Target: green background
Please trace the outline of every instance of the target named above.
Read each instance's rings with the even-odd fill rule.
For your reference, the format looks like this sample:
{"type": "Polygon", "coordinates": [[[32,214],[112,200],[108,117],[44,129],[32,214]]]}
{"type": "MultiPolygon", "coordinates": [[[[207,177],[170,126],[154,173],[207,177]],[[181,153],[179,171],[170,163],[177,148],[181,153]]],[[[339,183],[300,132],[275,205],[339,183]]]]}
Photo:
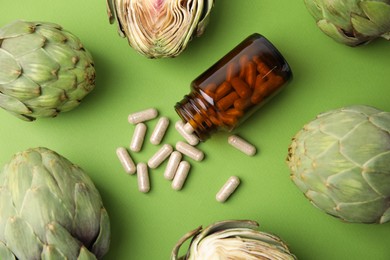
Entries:
{"type": "MultiPolygon", "coordinates": [[[[173,246],[182,235],[198,226],[226,219],[251,219],[259,222],[261,230],[279,235],[289,246],[299,259],[390,259],[390,224],[374,225],[345,223],[322,212],[309,203],[291,181],[285,161],[291,138],[303,125],[321,112],[351,104],[365,104],[389,111],[390,43],[381,39],[365,46],[353,48],[336,43],[320,31],[301,0],[216,1],[209,24],[203,37],[194,39],[179,57],[172,59],[149,60],[134,51],[117,33],[117,25],[110,25],[107,18],[105,0],[69,0],[65,1],[39,0],[30,1],[13,0],[1,2],[0,26],[17,19],[48,21],[57,23],[78,36],[94,57],[97,73],[96,89],[74,110],[60,115],[56,118],[40,119],[31,123],[22,121],[4,111],[0,110],[0,165],[6,163],[14,153],[31,147],[44,146],[56,151],[84,169],[92,178],[100,192],[111,219],[112,231],[111,249],[104,259],[168,259],[173,246]],[[227,133],[220,133],[198,146],[207,156],[203,162],[191,161],[192,169],[182,191],[174,191],[162,176],[166,163],[150,173],[152,189],[147,195],[137,191],[136,176],[126,176],[114,152],[118,146],[128,146],[134,129],[127,121],[128,113],[155,106],[161,114],[171,118],[171,124],[163,142],[172,144],[181,139],[173,126],[178,119],[173,107],[189,90],[190,82],[247,36],[255,32],[263,34],[279,48],[293,69],[294,79],[288,87],[235,131],[258,147],[258,154],[251,158],[227,145],[227,133]],[[231,174],[239,176],[243,182],[234,195],[224,204],[216,202],[215,194],[231,174]]],[[[141,153],[133,154],[136,162],[147,161],[158,148],[146,140],[141,153]]],[[[157,120],[148,122],[148,139],[157,120]]]]}

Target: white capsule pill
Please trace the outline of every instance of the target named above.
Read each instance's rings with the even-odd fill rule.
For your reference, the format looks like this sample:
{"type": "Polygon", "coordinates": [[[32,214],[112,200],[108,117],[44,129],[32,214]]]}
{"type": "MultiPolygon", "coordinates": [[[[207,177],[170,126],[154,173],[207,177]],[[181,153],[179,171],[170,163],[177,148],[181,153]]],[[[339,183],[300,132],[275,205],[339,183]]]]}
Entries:
{"type": "Polygon", "coordinates": [[[132,124],[136,124],[149,120],[156,118],[158,114],[158,112],[155,108],[152,108],[136,112],[129,115],[128,118],[128,122],[132,124]]]}
{"type": "Polygon", "coordinates": [[[175,127],[179,134],[191,145],[196,145],[200,142],[199,141],[198,137],[193,134],[188,134],[184,128],[184,123],[180,120],[176,122],[175,127]]]}
{"type": "Polygon", "coordinates": [[[185,132],[189,134],[193,134],[194,130],[194,129],[191,124],[187,122],[188,123],[184,124],[183,129],[184,127],[185,132]]]}
{"type": "Polygon", "coordinates": [[[130,150],[135,151],[133,152],[138,152],[141,150],[144,140],[147,128],[145,124],[143,123],[138,123],[135,128],[130,145],[130,150]]]}
{"type": "Polygon", "coordinates": [[[225,202],[231,195],[236,189],[239,185],[240,183],[240,179],[236,176],[231,176],[227,181],[216,195],[216,200],[219,202],[225,202]]]}
{"type": "Polygon", "coordinates": [[[135,164],[127,150],[123,147],[120,147],[116,149],[116,153],[125,171],[129,174],[133,174],[136,172],[136,168],[135,164]]]}
{"type": "Polygon", "coordinates": [[[256,147],[248,142],[242,138],[236,135],[232,135],[228,137],[228,143],[237,149],[246,154],[249,156],[252,156],[256,154],[256,147]]]}
{"type": "Polygon", "coordinates": [[[147,193],[150,189],[150,185],[148,169],[147,165],[144,163],[138,163],[137,166],[137,172],[138,188],[140,192],[147,193]]]}
{"type": "Polygon", "coordinates": [[[168,144],[164,144],[148,161],[148,166],[153,169],[158,167],[165,159],[167,159],[172,152],[173,151],[173,147],[172,146],[168,144]]]}
{"type": "Polygon", "coordinates": [[[161,117],[157,123],[152,133],[150,138],[150,142],[155,145],[159,145],[162,140],[168,127],[169,123],[169,119],[166,117],[161,117]]]}
{"type": "Polygon", "coordinates": [[[198,149],[184,142],[180,141],[179,140],[176,144],[176,150],[180,152],[185,155],[186,155],[194,160],[198,161],[202,161],[204,158],[204,153],[198,149]]]}
{"type": "Polygon", "coordinates": [[[189,172],[190,168],[190,164],[186,161],[181,161],[176,172],[173,180],[171,185],[174,190],[181,190],[185,182],[189,172]]]}
{"type": "Polygon", "coordinates": [[[182,158],[182,154],[181,153],[177,151],[173,151],[171,154],[166,167],[164,174],[164,178],[168,180],[172,180],[174,177],[180,162],[182,158]]]}

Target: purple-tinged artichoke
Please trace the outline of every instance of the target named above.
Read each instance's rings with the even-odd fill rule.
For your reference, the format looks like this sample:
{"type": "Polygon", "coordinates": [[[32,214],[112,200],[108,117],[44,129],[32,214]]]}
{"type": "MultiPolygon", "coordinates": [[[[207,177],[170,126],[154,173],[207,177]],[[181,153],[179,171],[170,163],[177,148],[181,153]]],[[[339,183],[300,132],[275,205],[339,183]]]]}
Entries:
{"type": "Polygon", "coordinates": [[[119,29],[119,33],[121,37],[127,37],[129,43],[136,51],[149,58],[153,58],[174,57],[180,54],[187,46],[189,42],[193,37],[202,35],[208,23],[210,12],[214,4],[214,0],[191,0],[187,1],[177,0],[107,0],[107,7],[110,23],[114,23],[116,18],[119,29]]]}

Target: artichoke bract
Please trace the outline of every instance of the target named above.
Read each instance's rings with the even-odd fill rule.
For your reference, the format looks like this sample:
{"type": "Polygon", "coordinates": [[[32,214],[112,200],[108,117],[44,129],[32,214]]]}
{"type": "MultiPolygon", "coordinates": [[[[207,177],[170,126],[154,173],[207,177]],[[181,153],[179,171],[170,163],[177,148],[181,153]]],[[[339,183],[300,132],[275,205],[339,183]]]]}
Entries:
{"type": "Polygon", "coordinates": [[[227,220],[214,223],[203,229],[201,227],[189,232],[178,241],[172,251],[171,260],[203,260],[226,259],[265,260],[267,259],[292,260],[296,258],[289,250],[286,244],[277,236],[256,230],[259,226],[257,222],[249,220],[227,220]],[[181,245],[191,238],[192,238],[187,255],[180,257],[178,256],[181,245]]]}
{"type": "Polygon", "coordinates": [[[92,56],[83,46],[79,39],[71,33],[63,29],[60,25],[44,22],[31,22],[18,20],[2,27],[0,31],[0,107],[22,119],[31,121],[39,117],[55,117],[58,113],[71,110],[79,105],[81,100],[95,88],[95,70],[92,56]]]}
{"type": "Polygon", "coordinates": [[[311,14],[315,19],[319,28],[326,34],[338,42],[351,46],[355,46],[369,42],[380,37],[390,40],[390,0],[304,0],[306,6],[311,14]]]}
{"type": "Polygon", "coordinates": [[[0,259],[94,259],[101,258],[109,250],[110,236],[110,224],[108,215],[104,207],[99,193],[92,181],[83,170],[55,152],[46,148],[34,148],[15,154],[12,159],[0,172],[0,259]]]}
{"type": "Polygon", "coordinates": [[[174,57],[180,54],[187,46],[189,42],[193,37],[202,35],[208,23],[211,10],[214,4],[214,0],[192,0],[188,1],[172,0],[107,0],[107,9],[110,23],[117,21],[119,29],[119,35],[122,37],[127,37],[129,43],[136,51],[149,58],[153,58],[174,57]]]}
{"type": "Polygon", "coordinates": [[[390,220],[390,112],[385,112],[369,106],[357,105],[337,109],[322,113],[303,127],[293,138],[289,148],[287,163],[291,171],[291,179],[310,201],[316,206],[329,214],[349,222],[368,223],[384,223],[390,220]]]}

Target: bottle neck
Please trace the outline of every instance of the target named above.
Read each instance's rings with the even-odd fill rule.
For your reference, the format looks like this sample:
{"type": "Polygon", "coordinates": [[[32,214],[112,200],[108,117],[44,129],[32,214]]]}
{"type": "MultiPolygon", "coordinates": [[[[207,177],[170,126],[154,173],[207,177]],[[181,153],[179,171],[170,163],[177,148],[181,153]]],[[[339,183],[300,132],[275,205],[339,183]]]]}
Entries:
{"type": "Polygon", "coordinates": [[[220,126],[216,123],[213,119],[212,111],[214,111],[213,107],[199,91],[193,90],[190,94],[185,96],[182,100],[175,105],[175,109],[178,114],[185,123],[190,123],[190,124],[194,130],[194,134],[198,137],[200,141],[204,141],[208,139],[213,133],[217,131],[220,126]]]}

